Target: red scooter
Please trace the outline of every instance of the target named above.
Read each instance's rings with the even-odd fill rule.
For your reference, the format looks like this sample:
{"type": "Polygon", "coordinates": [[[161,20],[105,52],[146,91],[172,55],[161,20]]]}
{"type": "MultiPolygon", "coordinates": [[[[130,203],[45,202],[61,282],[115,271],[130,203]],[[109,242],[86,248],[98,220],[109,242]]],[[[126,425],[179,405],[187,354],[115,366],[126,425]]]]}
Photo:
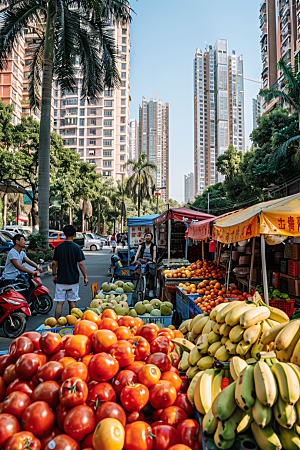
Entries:
{"type": "Polygon", "coordinates": [[[15,338],[21,335],[25,331],[26,325],[26,316],[31,316],[29,306],[25,298],[19,293],[13,290],[12,286],[10,285],[0,289],[0,324],[3,328],[4,334],[9,338],[15,338]]]}
{"type": "Polygon", "coordinates": [[[32,310],[34,310],[39,314],[48,314],[51,310],[53,306],[53,301],[50,295],[50,291],[47,287],[43,286],[41,278],[38,275],[34,276],[30,274],[20,274],[14,281],[12,285],[15,290],[23,295],[27,301],[32,310]]]}

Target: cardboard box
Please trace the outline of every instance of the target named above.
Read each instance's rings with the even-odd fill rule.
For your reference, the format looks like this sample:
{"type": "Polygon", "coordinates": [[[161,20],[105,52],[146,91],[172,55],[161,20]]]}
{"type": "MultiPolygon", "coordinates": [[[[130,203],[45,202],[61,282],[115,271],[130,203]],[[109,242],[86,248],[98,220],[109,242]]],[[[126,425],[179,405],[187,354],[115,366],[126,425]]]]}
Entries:
{"type": "Polygon", "coordinates": [[[251,255],[241,255],[239,258],[239,265],[250,265],[251,261],[251,255]]]}
{"type": "Polygon", "coordinates": [[[283,257],[280,261],[280,273],[284,274],[288,274],[288,259],[284,258],[283,257]]]}
{"type": "Polygon", "coordinates": [[[272,286],[276,289],[280,289],[280,273],[277,271],[273,271],[272,274],[272,286]]]}
{"type": "Polygon", "coordinates": [[[292,277],[291,277],[288,282],[288,294],[291,296],[300,296],[300,279],[296,278],[297,279],[292,279],[292,277]]]}
{"type": "Polygon", "coordinates": [[[290,260],[288,260],[288,275],[298,277],[296,278],[300,278],[300,261],[290,260]]]}
{"type": "MultiPolygon", "coordinates": [[[[291,288],[292,284],[292,281],[290,280],[294,280],[297,278],[284,274],[280,274],[280,290],[282,293],[286,293],[290,295],[289,292],[289,285],[291,288]]],[[[295,295],[294,293],[293,295],[295,295]]]]}
{"type": "Polygon", "coordinates": [[[300,260],[300,244],[286,244],[285,246],[284,253],[284,257],[293,260],[300,260]]]}

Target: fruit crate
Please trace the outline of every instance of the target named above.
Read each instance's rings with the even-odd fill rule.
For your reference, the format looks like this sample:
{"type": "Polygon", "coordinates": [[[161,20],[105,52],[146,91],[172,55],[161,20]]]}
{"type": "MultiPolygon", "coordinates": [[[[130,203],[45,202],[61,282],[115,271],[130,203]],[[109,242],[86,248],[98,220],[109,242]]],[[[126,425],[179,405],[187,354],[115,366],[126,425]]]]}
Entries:
{"type": "Polygon", "coordinates": [[[273,307],[275,307],[283,311],[290,317],[292,317],[294,314],[294,310],[295,300],[273,299],[275,300],[269,300],[269,305],[273,307]]]}
{"type": "Polygon", "coordinates": [[[286,244],[284,248],[284,258],[295,260],[300,260],[300,244],[286,244]]]}
{"type": "Polygon", "coordinates": [[[59,334],[61,337],[67,334],[73,334],[74,329],[74,325],[67,326],[63,327],[57,328],[44,329],[44,324],[43,324],[39,326],[35,331],[41,334],[48,332],[59,334]]]}
{"type": "Polygon", "coordinates": [[[138,315],[138,317],[142,319],[143,323],[144,324],[153,323],[157,324],[160,329],[165,328],[166,328],[173,323],[172,322],[173,312],[171,316],[148,316],[138,315]]]}
{"type": "Polygon", "coordinates": [[[188,304],[188,296],[194,297],[195,299],[199,297],[201,297],[204,295],[196,294],[187,294],[187,292],[184,288],[180,287],[177,286],[176,295],[177,295],[188,304]]]}
{"type": "Polygon", "coordinates": [[[176,308],[177,312],[181,315],[182,320],[186,320],[189,319],[189,311],[188,300],[187,302],[183,299],[177,294],[176,295],[176,308]]]}
{"type": "Polygon", "coordinates": [[[198,314],[202,314],[202,312],[201,310],[194,302],[195,299],[189,296],[189,310],[190,312],[194,317],[198,315],[198,314]]]}
{"type": "Polygon", "coordinates": [[[286,258],[282,258],[280,261],[280,273],[287,275],[288,273],[288,259],[286,258]]]}
{"type": "Polygon", "coordinates": [[[288,260],[288,275],[293,276],[299,278],[300,278],[300,261],[290,260],[288,260]]]}

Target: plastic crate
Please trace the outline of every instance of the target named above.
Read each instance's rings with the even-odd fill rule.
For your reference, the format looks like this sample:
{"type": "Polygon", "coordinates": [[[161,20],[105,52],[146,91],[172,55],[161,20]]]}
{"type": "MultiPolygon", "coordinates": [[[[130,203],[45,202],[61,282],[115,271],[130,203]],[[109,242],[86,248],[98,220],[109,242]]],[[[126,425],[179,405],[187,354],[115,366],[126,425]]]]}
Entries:
{"type": "Polygon", "coordinates": [[[184,300],[177,294],[176,295],[176,308],[177,312],[181,315],[183,321],[189,319],[189,307],[188,303],[184,300]]]}
{"type": "Polygon", "coordinates": [[[288,273],[288,259],[286,258],[282,258],[280,261],[280,273],[287,275],[288,273]]]}
{"type": "Polygon", "coordinates": [[[8,354],[8,350],[3,350],[5,351],[0,351],[0,355],[8,354]]]}
{"type": "Polygon", "coordinates": [[[124,279],[128,279],[135,280],[135,274],[134,272],[136,268],[135,266],[122,267],[118,267],[116,266],[114,270],[114,278],[118,278],[117,277],[121,280],[124,279]]]}
{"type": "Polygon", "coordinates": [[[269,305],[273,307],[275,307],[283,311],[290,317],[292,317],[294,314],[294,310],[295,300],[292,300],[277,299],[273,300],[269,300],[269,305]]]}
{"type": "Polygon", "coordinates": [[[44,329],[44,324],[43,324],[39,326],[35,331],[41,334],[48,332],[59,334],[61,336],[63,336],[67,334],[73,334],[74,329],[74,325],[62,327],[58,328],[44,329]]]}
{"type": "Polygon", "coordinates": [[[293,276],[299,278],[300,268],[300,261],[290,260],[288,260],[288,275],[293,276]]]}
{"type": "Polygon", "coordinates": [[[148,316],[138,315],[138,317],[142,319],[144,325],[145,324],[149,323],[153,323],[157,324],[160,329],[165,328],[172,324],[172,320],[173,312],[171,316],[148,316]]]}
{"type": "Polygon", "coordinates": [[[204,295],[194,294],[187,294],[187,292],[184,288],[180,287],[177,286],[176,295],[177,295],[183,299],[187,304],[188,302],[188,296],[189,296],[196,298],[201,297],[204,295]]]}
{"type": "Polygon", "coordinates": [[[199,307],[194,303],[194,299],[189,297],[189,308],[190,312],[194,317],[198,315],[199,314],[203,314],[203,313],[199,307]]]}

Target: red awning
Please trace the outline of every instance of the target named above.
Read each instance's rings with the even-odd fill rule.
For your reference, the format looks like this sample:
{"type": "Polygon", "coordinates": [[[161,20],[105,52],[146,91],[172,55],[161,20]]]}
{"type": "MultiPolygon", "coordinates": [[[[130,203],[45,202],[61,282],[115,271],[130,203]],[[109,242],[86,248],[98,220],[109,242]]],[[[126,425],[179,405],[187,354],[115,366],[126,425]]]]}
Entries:
{"type": "Polygon", "coordinates": [[[158,217],[153,220],[153,225],[163,224],[164,223],[169,219],[177,220],[182,222],[183,218],[188,219],[188,223],[194,220],[202,221],[207,219],[211,219],[211,220],[215,218],[215,216],[208,214],[200,212],[194,211],[185,207],[181,208],[172,208],[166,211],[158,217]]]}
{"type": "Polygon", "coordinates": [[[210,222],[214,221],[223,217],[227,216],[231,214],[236,211],[226,213],[220,216],[204,220],[198,223],[194,223],[190,225],[189,224],[188,233],[188,237],[195,240],[201,240],[206,239],[206,238],[211,236],[210,229],[210,222]]]}

